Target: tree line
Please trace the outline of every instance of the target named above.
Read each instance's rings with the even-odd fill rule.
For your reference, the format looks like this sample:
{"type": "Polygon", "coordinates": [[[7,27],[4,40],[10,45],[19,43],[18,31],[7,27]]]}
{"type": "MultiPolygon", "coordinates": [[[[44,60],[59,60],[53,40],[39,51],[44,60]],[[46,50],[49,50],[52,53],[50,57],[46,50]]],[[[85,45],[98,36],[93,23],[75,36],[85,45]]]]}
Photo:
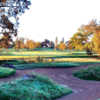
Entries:
{"type": "MultiPolygon", "coordinates": [[[[99,55],[100,51],[100,24],[96,22],[98,21],[95,20],[90,21],[87,25],[82,25],[72,37],[67,41],[64,40],[64,37],[59,43],[58,38],[59,37],[56,37],[54,42],[47,39],[43,40],[45,41],[40,42],[36,42],[33,40],[27,39],[27,40],[23,38],[17,38],[16,41],[14,41],[13,45],[9,45],[8,47],[5,46],[5,42],[2,42],[1,40],[0,44],[1,43],[0,47],[3,48],[10,48],[21,49],[25,48],[29,49],[42,48],[48,48],[63,50],[75,50],[86,51],[90,56],[93,53],[98,53],[99,55]]],[[[5,35],[1,38],[6,38],[6,33],[5,35]]],[[[8,42],[10,41],[5,41],[8,42]]]]}

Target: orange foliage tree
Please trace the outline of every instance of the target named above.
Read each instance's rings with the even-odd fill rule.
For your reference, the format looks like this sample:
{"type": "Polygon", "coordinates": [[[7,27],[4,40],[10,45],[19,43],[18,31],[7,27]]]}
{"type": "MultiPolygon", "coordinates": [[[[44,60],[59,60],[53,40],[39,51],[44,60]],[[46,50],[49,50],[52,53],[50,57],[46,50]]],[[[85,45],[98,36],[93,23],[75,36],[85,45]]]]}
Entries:
{"type": "Polygon", "coordinates": [[[66,44],[64,42],[60,42],[59,46],[58,44],[58,49],[63,50],[67,49],[66,48],[66,44]]]}
{"type": "Polygon", "coordinates": [[[69,40],[69,44],[70,46],[68,47],[72,47],[71,46],[75,48],[75,49],[79,49],[82,48],[80,49],[84,48],[82,49],[87,50],[98,53],[99,52],[100,54],[100,24],[98,24],[96,20],[92,20],[91,22],[90,20],[90,23],[86,25],[82,25],[78,30],[78,32],[81,34],[77,34],[77,33],[73,35],[73,37],[69,40]]]}
{"type": "Polygon", "coordinates": [[[84,33],[88,35],[89,36],[93,35],[92,36],[91,41],[90,41],[92,45],[92,51],[97,52],[95,53],[100,53],[100,24],[98,24],[96,20],[92,20],[88,25],[84,25],[83,27],[84,33]]]}
{"type": "Polygon", "coordinates": [[[24,39],[22,38],[18,39],[15,41],[15,47],[14,45],[15,49],[21,49],[25,48],[24,39]]]}
{"type": "Polygon", "coordinates": [[[84,50],[84,46],[87,41],[87,37],[83,34],[80,32],[78,32],[74,34],[72,38],[70,38],[70,39],[67,46],[69,49],[82,50],[84,50]]]}
{"type": "Polygon", "coordinates": [[[35,42],[32,40],[30,40],[28,39],[25,44],[25,47],[28,49],[32,49],[40,47],[40,42],[35,42]]]}

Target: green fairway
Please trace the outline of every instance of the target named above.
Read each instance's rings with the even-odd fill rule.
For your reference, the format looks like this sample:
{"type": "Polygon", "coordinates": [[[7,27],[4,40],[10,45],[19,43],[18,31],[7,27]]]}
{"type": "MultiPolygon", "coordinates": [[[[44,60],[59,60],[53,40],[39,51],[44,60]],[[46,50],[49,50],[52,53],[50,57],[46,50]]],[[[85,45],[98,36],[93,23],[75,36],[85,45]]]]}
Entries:
{"type": "Polygon", "coordinates": [[[11,49],[5,50],[5,49],[0,52],[0,55],[4,56],[2,55],[6,56],[4,55],[9,56],[41,56],[46,57],[44,56],[48,57],[46,56],[50,57],[54,57],[58,56],[56,57],[62,56],[60,57],[71,56],[87,56],[86,52],[84,51],[75,51],[63,50],[65,51],[50,49],[43,48],[39,48],[35,49],[30,51],[31,50],[22,50],[24,49],[16,51],[15,49],[11,49]]]}

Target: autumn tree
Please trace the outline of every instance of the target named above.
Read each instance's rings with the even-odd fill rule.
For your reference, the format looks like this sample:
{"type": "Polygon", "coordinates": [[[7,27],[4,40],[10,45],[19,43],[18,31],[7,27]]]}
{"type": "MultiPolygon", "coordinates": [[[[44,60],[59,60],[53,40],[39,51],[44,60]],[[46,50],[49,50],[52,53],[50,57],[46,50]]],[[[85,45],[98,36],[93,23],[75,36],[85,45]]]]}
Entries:
{"type": "Polygon", "coordinates": [[[86,35],[85,35],[80,32],[76,32],[78,33],[75,33],[69,41],[68,45],[68,49],[69,48],[77,50],[84,50],[84,46],[87,41],[87,39],[86,35]]]}
{"type": "Polygon", "coordinates": [[[68,44],[71,49],[72,46],[72,48],[81,50],[85,50],[90,52],[94,52],[98,53],[99,52],[100,54],[100,24],[98,24],[96,20],[93,20],[88,23],[90,24],[84,25],[83,25],[79,28],[77,34],[76,32],[70,40],[69,39],[69,44],[68,44]]]}
{"type": "Polygon", "coordinates": [[[94,46],[93,51],[94,51],[99,54],[100,54],[100,32],[96,32],[98,33],[95,33],[92,39],[93,44],[94,46]]]}
{"type": "Polygon", "coordinates": [[[41,46],[41,43],[40,42],[36,42],[32,40],[30,40],[28,39],[25,44],[25,47],[28,49],[33,49],[37,48],[41,46]]]}
{"type": "Polygon", "coordinates": [[[25,47],[28,49],[33,49],[34,47],[34,42],[33,41],[28,39],[25,44],[25,47]]]}
{"type": "Polygon", "coordinates": [[[0,32],[1,34],[0,35],[3,37],[0,39],[0,43],[1,47],[7,48],[14,43],[13,41],[13,37],[16,36],[17,36],[17,32],[19,23],[18,20],[19,22],[19,16],[23,14],[27,8],[28,9],[29,9],[29,5],[31,4],[29,0],[0,0],[0,32]]]}
{"type": "Polygon", "coordinates": [[[83,25],[82,29],[83,29],[85,35],[86,34],[89,37],[89,36],[92,36],[91,40],[89,41],[91,44],[90,44],[90,48],[89,49],[91,49],[93,52],[100,53],[100,24],[99,23],[98,24],[96,20],[92,20],[92,21],[90,21],[90,23],[88,25],[83,25]],[[92,49],[91,48],[92,48],[92,49]]]}
{"type": "Polygon", "coordinates": [[[41,47],[41,43],[39,42],[35,42],[35,48],[40,48],[41,47]]]}
{"type": "Polygon", "coordinates": [[[14,44],[14,48],[17,50],[20,49],[24,49],[25,47],[24,38],[18,38],[20,39],[17,38],[14,44]]]}
{"type": "Polygon", "coordinates": [[[58,44],[58,49],[63,50],[67,49],[66,48],[66,44],[65,43],[61,41],[59,45],[58,44]]]}
{"type": "Polygon", "coordinates": [[[58,46],[58,38],[57,36],[55,40],[55,44],[54,49],[56,50],[58,46]]]}

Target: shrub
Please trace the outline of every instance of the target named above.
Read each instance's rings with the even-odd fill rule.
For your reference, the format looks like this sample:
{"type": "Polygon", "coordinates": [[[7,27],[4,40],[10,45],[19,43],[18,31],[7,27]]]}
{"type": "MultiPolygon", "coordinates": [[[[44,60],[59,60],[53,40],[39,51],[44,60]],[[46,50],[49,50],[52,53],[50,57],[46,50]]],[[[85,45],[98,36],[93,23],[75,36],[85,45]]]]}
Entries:
{"type": "Polygon", "coordinates": [[[14,69],[8,68],[0,67],[0,78],[7,77],[16,73],[16,70],[14,69]]]}
{"type": "Polygon", "coordinates": [[[11,81],[11,82],[4,83],[0,84],[0,100],[52,100],[59,97],[63,95],[66,95],[72,93],[72,90],[67,87],[62,87],[64,86],[59,85],[51,80],[51,79],[48,78],[43,76],[38,76],[35,74],[33,75],[36,77],[29,77],[29,74],[27,78],[23,77],[19,79],[11,81]]]}
{"type": "Polygon", "coordinates": [[[80,79],[91,80],[95,80],[100,81],[100,66],[99,65],[95,66],[91,65],[93,66],[89,66],[88,68],[84,69],[82,69],[73,73],[74,76],[80,78],[80,79]]]}

